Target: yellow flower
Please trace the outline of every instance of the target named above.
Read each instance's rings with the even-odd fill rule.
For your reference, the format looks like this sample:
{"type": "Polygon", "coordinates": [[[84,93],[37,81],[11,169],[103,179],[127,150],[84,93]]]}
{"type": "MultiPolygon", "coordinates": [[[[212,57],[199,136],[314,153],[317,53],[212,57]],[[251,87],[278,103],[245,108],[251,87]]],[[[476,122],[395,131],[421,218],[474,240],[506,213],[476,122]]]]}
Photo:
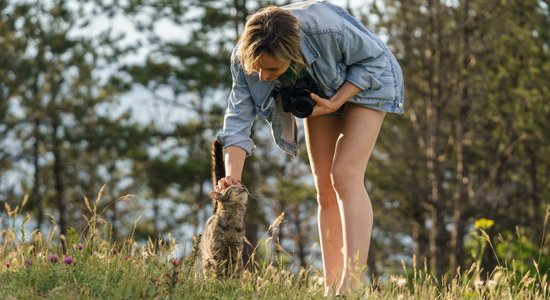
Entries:
{"type": "Polygon", "coordinates": [[[487,229],[493,226],[494,224],[494,220],[483,218],[476,220],[474,226],[478,229],[487,229]]]}

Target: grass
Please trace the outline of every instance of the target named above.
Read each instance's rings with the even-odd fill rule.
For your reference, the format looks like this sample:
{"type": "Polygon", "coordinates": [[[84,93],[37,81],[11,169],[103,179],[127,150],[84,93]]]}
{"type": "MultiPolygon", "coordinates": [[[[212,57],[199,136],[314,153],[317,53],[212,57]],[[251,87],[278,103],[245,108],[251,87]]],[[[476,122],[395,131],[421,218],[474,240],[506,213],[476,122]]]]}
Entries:
{"type": "MultiPolygon", "coordinates": [[[[94,202],[85,201],[91,215],[86,216],[87,226],[80,233],[72,230],[58,243],[53,242],[55,227],[46,237],[36,231],[32,233],[32,242],[26,242],[23,226],[15,229],[15,220],[20,207],[13,210],[6,205],[7,216],[12,222],[9,228],[0,230],[2,241],[0,252],[0,299],[213,299],[314,299],[323,298],[323,285],[320,271],[312,268],[293,272],[287,268],[259,259],[253,271],[245,271],[238,277],[223,279],[204,278],[196,264],[197,260],[196,249],[188,257],[176,258],[172,256],[178,246],[175,241],[148,241],[146,245],[140,246],[130,237],[119,243],[108,242],[107,238],[110,227],[101,217],[102,213],[97,211],[103,188],[94,202]],[[16,240],[16,230],[20,230],[21,238],[16,240]]],[[[397,274],[364,287],[347,298],[354,299],[550,299],[548,274],[517,272],[510,261],[511,267],[500,266],[487,274],[475,263],[469,268],[452,277],[444,276],[436,279],[425,267],[420,268],[415,265],[411,268],[403,267],[403,274],[397,274]]],[[[124,197],[118,200],[125,201],[129,199],[124,197]]]]}

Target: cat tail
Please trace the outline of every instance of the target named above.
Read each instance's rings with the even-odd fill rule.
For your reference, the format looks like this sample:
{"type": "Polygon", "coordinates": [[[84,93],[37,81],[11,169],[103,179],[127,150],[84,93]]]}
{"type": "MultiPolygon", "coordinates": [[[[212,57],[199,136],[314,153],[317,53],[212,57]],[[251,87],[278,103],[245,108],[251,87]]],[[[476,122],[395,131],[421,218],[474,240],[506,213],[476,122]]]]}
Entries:
{"type": "Polygon", "coordinates": [[[223,152],[223,147],[221,143],[216,139],[215,139],[212,144],[211,154],[212,158],[212,178],[213,186],[215,187],[220,179],[225,178],[225,170],[223,152]]]}
{"type": "MultiPolygon", "coordinates": [[[[223,147],[221,143],[216,139],[213,140],[211,152],[212,164],[212,176],[213,188],[215,188],[217,184],[220,179],[225,177],[225,170],[223,154],[223,147]]],[[[213,215],[217,210],[218,206],[218,202],[213,199],[213,215]]]]}

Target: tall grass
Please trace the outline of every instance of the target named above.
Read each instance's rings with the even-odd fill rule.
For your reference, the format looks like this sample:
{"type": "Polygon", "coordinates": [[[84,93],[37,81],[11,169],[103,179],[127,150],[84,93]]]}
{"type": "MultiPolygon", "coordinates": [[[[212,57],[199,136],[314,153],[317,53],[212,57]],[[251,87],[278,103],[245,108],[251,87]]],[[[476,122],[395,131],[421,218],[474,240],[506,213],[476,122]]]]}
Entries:
{"type": "MultiPolygon", "coordinates": [[[[52,217],[53,228],[45,235],[38,231],[31,232],[32,240],[27,241],[24,225],[30,219],[26,214],[22,225],[16,228],[16,220],[27,200],[13,209],[6,204],[7,228],[0,228],[0,237],[2,244],[0,250],[0,299],[33,299],[44,298],[67,299],[236,299],[315,299],[323,297],[323,280],[320,271],[314,268],[302,269],[296,273],[275,263],[266,257],[257,257],[257,263],[237,276],[225,279],[207,278],[199,271],[196,242],[190,255],[182,258],[174,256],[179,246],[174,239],[156,241],[150,240],[145,245],[138,245],[132,235],[121,242],[111,242],[110,237],[111,225],[102,218],[105,209],[98,211],[103,191],[103,187],[94,201],[84,200],[88,210],[85,226],[79,230],[72,229],[57,242],[55,221],[52,217]]],[[[390,276],[388,280],[377,280],[350,295],[351,299],[548,299],[550,295],[548,274],[541,272],[517,272],[512,262],[500,262],[499,266],[490,272],[484,272],[477,261],[454,276],[436,277],[429,272],[425,264],[420,267],[414,258],[412,267],[403,266],[403,273],[390,276]]],[[[479,237],[494,249],[485,231],[481,230],[479,237]]],[[[106,205],[131,200],[131,196],[124,196],[106,205]]],[[[282,215],[271,225],[270,230],[277,226],[282,220],[282,215]]],[[[545,229],[550,216],[548,211],[545,218],[545,229]]],[[[269,238],[262,243],[274,243],[269,238]]],[[[542,241],[541,248],[546,246],[546,241],[542,241]]]]}

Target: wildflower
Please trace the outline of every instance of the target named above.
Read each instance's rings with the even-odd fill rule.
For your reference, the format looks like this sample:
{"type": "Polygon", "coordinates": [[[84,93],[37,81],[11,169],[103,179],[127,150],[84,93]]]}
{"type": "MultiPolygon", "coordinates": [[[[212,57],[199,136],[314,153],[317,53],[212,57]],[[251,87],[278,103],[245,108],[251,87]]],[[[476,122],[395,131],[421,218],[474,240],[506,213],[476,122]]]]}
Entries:
{"type": "Polygon", "coordinates": [[[264,283],[262,278],[261,277],[257,277],[256,284],[257,288],[261,288],[262,287],[264,283]]]}
{"type": "Polygon", "coordinates": [[[172,265],[175,266],[179,266],[183,263],[181,261],[176,258],[172,258],[171,261],[172,265]]]}
{"type": "Polygon", "coordinates": [[[320,276],[313,276],[313,280],[314,284],[319,286],[323,286],[324,282],[324,278],[320,276]]]}
{"type": "MultiPolygon", "coordinates": [[[[112,247],[111,246],[108,241],[102,240],[99,246],[102,250],[108,250],[112,247]]],[[[99,234],[98,235],[99,237],[99,234]]]]}
{"type": "Polygon", "coordinates": [[[491,289],[492,289],[496,286],[497,282],[494,280],[488,280],[486,283],[487,287],[491,289]]]}
{"type": "Polygon", "coordinates": [[[78,243],[76,247],[78,250],[83,250],[84,249],[84,245],[82,243],[78,243]]]}
{"type": "Polygon", "coordinates": [[[402,287],[406,285],[407,281],[407,279],[400,276],[391,276],[390,281],[397,285],[398,287],[402,287]]]}
{"type": "Polygon", "coordinates": [[[285,283],[285,285],[290,287],[291,285],[292,287],[292,280],[289,278],[287,278],[284,283],[285,283]]]}
{"type": "Polygon", "coordinates": [[[397,281],[397,285],[400,287],[404,286],[405,284],[406,286],[407,280],[404,278],[399,278],[397,281]]]}
{"type": "Polygon", "coordinates": [[[474,224],[474,227],[480,229],[487,229],[491,228],[494,224],[494,220],[483,218],[476,220],[474,224]]]}
{"type": "Polygon", "coordinates": [[[107,256],[105,254],[101,253],[95,253],[95,256],[100,259],[103,260],[107,259],[107,256]]]}
{"type": "Polygon", "coordinates": [[[25,265],[25,266],[29,267],[32,266],[33,263],[31,259],[26,259],[24,263],[25,265]]]}
{"type": "Polygon", "coordinates": [[[74,260],[72,256],[66,256],[64,259],[64,263],[67,265],[72,265],[74,262],[74,260]]]}
{"type": "Polygon", "coordinates": [[[478,289],[482,287],[483,287],[484,283],[484,281],[482,280],[477,279],[474,281],[474,285],[476,289],[478,289]]]}
{"type": "Polygon", "coordinates": [[[59,261],[59,257],[55,254],[49,255],[49,258],[48,258],[51,263],[57,263],[59,261]]]}

